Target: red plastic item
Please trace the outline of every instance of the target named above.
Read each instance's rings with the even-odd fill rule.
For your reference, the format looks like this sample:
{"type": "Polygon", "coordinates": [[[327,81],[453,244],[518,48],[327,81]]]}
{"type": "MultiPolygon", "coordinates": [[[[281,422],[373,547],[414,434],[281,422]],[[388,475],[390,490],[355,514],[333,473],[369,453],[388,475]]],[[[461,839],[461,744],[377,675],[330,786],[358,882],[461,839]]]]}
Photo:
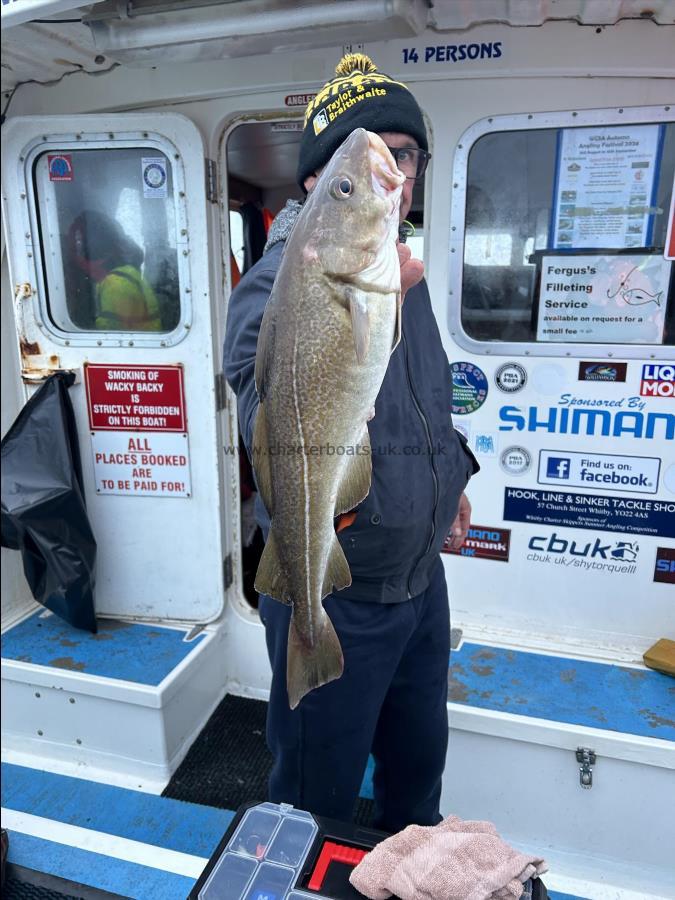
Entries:
{"type": "Polygon", "coordinates": [[[333,862],[340,862],[355,866],[367,855],[368,851],[339,844],[326,840],[321,850],[308,885],[309,890],[319,891],[322,887],[329,865],[333,862]]]}

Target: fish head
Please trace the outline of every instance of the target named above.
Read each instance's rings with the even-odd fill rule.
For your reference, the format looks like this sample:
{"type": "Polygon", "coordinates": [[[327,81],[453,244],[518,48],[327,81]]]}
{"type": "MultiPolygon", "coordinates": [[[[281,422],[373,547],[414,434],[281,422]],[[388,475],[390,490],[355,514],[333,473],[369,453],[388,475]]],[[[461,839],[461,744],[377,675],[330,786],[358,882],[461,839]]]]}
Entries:
{"type": "Polygon", "coordinates": [[[398,235],[399,211],[404,174],[399,171],[390,151],[378,135],[360,128],[352,132],[335,153],[322,172],[308,198],[293,233],[294,243],[299,240],[305,262],[319,265],[327,276],[354,283],[365,289],[386,292],[400,289],[400,273],[395,246],[398,235]]]}

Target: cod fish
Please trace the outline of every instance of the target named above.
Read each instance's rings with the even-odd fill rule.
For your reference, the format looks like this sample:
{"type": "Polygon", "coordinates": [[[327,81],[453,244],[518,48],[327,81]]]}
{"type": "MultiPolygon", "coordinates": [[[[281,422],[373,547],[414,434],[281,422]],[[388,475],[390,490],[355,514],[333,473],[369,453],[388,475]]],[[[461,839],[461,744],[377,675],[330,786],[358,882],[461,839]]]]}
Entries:
{"type": "Polygon", "coordinates": [[[344,663],[339,639],[321,601],[331,592],[351,585],[351,572],[335,532],[335,517],[354,508],[369,494],[371,480],[371,451],[367,426],[393,350],[401,335],[400,269],[396,247],[401,189],[404,179],[382,139],[359,128],[338,148],[310,193],[289,236],[259,333],[255,365],[255,381],[260,401],[253,435],[253,465],[259,489],[272,523],[255,581],[256,590],[292,606],[288,643],[287,685],[290,708],[295,708],[306,693],[341,676],[344,663]]]}

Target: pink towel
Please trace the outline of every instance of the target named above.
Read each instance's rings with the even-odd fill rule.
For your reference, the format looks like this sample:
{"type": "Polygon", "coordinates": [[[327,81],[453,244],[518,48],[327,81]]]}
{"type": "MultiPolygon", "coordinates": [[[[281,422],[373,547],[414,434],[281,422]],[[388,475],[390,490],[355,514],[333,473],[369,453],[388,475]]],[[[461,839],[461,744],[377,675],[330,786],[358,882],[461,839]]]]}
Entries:
{"type": "Polygon", "coordinates": [[[543,859],[518,852],[502,840],[491,823],[479,821],[464,821],[451,815],[436,827],[427,827],[412,825],[376,846],[353,870],[349,880],[357,890],[372,900],[385,900],[395,894],[403,900],[517,900],[522,895],[524,882],[545,872],[547,867],[543,859]]]}

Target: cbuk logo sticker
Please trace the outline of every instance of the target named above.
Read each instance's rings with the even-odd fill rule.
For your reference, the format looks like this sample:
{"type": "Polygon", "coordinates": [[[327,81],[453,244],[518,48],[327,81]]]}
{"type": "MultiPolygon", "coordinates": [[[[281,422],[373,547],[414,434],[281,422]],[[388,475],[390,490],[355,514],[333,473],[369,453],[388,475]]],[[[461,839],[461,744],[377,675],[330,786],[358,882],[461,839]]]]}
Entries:
{"type": "Polygon", "coordinates": [[[550,536],[534,535],[529,539],[527,561],[575,568],[587,571],[592,570],[605,572],[609,574],[634,574],[637,570],[637,562],[640,548],[637,540],[627,541],[604,542],[599,538],[590,541],[565,538],[554,531],[550,536]]]}
{"type": "Polygon", "coordinates": [[[641,396],[650,397],[672,398],[675,397],[675,364],[653,364],[643,365],[640,392],[641,396]]]}

